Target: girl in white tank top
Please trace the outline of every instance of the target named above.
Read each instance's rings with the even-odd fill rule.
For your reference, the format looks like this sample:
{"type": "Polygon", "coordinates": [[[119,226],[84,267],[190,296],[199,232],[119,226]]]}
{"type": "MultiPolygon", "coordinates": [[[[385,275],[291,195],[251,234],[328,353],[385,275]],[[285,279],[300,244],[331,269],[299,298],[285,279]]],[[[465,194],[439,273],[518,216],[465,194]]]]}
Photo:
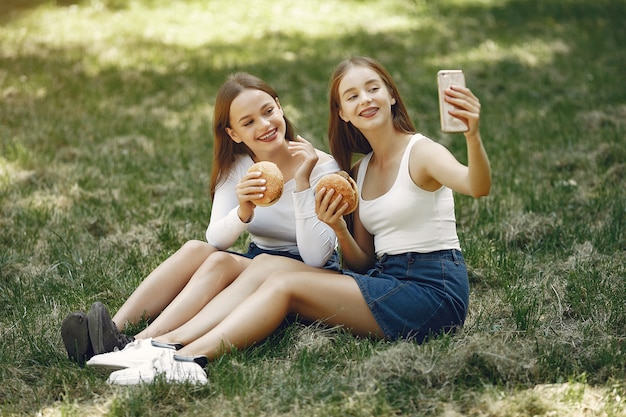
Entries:
{"type": "Polygon", "coordinates": [[[443,146],[417,135],[395,84],[388,72],[375,59],[355,57],[338,64],[330,80],[330,105],[329,140],[332,153],[343,170],[350,171],[353,153],[368,155],[353,173],[360,185],[360,206],[349,223],[342,216],[347,207],[330,189],[316,193],[316,215],[336,232],[346,269],[339,272],[310,267],[287,257],[256,257],[234,283],[247,283],[249,271],[269,271],[263,284],[201,337],[186,345],[171,357],[168,377],[186,363],[207,363],[233,348],[242,349],[266,338],[279,327],[287,315],[296,314],[306,320],[341,326],[357,335],[388,339],[406,338],[420,342],[430,336],[451,330],[463,324],[467,312],[469,297],[467,270],[456,237],[451,191],[478,197],[489,194],[492,175],[479,131],[480,102],[469,89],[452,87],[445,92],[446,100],[456,108],[450,114],[464,122],[468,129],[464,134],[468,151],[467,166],[462,164],[443,146]]]}

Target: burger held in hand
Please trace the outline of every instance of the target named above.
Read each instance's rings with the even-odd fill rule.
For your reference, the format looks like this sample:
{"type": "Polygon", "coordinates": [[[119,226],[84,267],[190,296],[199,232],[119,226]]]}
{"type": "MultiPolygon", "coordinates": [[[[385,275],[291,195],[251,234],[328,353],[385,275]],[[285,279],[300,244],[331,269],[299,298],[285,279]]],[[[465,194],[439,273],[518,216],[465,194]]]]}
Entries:
{"type": "Polygon", "coordinates": [[[340,172],[325,175],[321,178],[316,187],[316,193],[322,188],[328,190],[333,189],[336,195],[339,194],[342,196],[341,205],[346,203],[349,205],[343,215],[350,214],[356,210],[358,203],[358,193],[357,186],[354,180],[350,177],[348,173],[344,171],[338,171],[340,172]]]}
{"type": "Polygon", "coordinates": [[[284,182],[284,177],[277,165],[272,162],[266,161],[261,161],[252,165],[248,170],[248,172],[261,172],[261,178],[266,180],[265,186],[266,188],[262,198],[253,200],[250,201],[257,206],[264,207],[270,206],[278,201],[282,195],[284,182]]]}

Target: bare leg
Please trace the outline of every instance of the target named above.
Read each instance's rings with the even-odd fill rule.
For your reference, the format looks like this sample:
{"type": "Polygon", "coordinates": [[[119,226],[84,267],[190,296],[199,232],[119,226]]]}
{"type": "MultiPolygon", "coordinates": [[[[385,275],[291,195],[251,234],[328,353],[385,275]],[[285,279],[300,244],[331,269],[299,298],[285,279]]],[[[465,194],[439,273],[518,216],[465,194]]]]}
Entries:
{"type": "Polygon", "coordinates": [[[251,259],[231,253],[219,251],[212,253],[196,271],[187,284],[155,320],[145,329],[134,337],[141,339],[155,337],[177,328],[182,325],[193,317],[218,294],[233,282],[252,261],[251,259]]]}
{"type": "Polygon", "coordinates": [[[383,333],[374,318],[358,286],[352,277],[345,275],[322,274],[315,272],[294,273],[281,271],[268,278],[262,286],[243,302],[216,327],[205,335],[181,349],[178,353],[185,356],[204,355],[213,360],[232,348],[244,348],[262,340],[274,332],[289,313],[297,313],[308,320],[319,320],[331,325],[342,325],[357,335],[384,337],[383,333]]]}
{"type": "Polygon", "coordinates": [[[144,315],[148,317],[156,317],[171,302],[187,283],[193,274],[207,258],[212,253],[218,250],[207,243],[196,240],[192,240],[185,243],[180,249],[167,259],[148,275],[126,301],[113,317],[113,321],[120,330],[124,329],[127,323],[138,323],[144,315]]]}
{"type": "Polygon", "coordinates": [[[248,268],[246,268],[232,284],[217,295],[195,316],[182,326],[166,334],[161,335],[155,339],[163,342],[188,344],[205,334],[217,325],[241,303],[258,289],[272,272],[277,270],[295,272],[309,271],[319,274],[334,274],[338,276],[338,272],[311,267],[302,262],[285,257],[269,255],[260,255],[253,259],[248,268]]]}

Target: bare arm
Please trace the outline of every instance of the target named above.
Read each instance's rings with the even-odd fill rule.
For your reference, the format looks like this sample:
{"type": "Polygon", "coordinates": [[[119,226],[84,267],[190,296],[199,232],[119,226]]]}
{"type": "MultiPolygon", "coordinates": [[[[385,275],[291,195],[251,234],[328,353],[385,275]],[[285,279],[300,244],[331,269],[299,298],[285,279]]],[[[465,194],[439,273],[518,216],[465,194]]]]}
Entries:
{"type": "MultiPolygon", "coordinates": [[[[352,214],[353,218],[353,238],[350,239],[346,236],[344,240],[338,238],[340,246],[342,250],[342,255],[347,267],[356,272],[364,272],[373,266],[375,258],[374,241],[373,236],[365,229],[360,220],[359,213],[359,208],[352,214]]],[[[351,234],[345,229],[349,236],[351,234]]]]}
{"type": "Polygon", "coordinates": [[[469,195],[476,197],[485,196],[489,194],[491,186],[491,173],[490,164],[485,150],[482,141],[479,129],[480,115],[481,106],[477,97],[467,88],[452,87],[446,94],[446,99],[457,107],[451,114],[465,121],[468,126],[468,131],[464,134],[467,142],[468,158],[468,170],[466,182],[469,186],[469,195]]]}
{"type": "Polygon", "coordinates": [[[468,165],[464,166],[442,145],[428,141],[422,141],[412,149],[410,165],[411,175],[415,183],[425,189],[432,191],[443,185],[455,191],[478,198],[489,194],[491,186],[491,173],[490,164],[480,136],[479,127],[480,103],[468,88],[452,87],[446,91],[446,100],[455,105],[456,109],[450,113],[462,120],[468,125],[468,130],[465,134],[468,154],[468,165]]]}
{"type": "Polygon", "coordinates": [[[335,231],[342,254],[342,257],[347,267],[357,272],[364,272],[374,264],[375,254],[373,237],[364,227],[360,220],[359,211],[359,207],[352,215],[353,226],[351,234],[343,215],[348,205],[341,202],[341,195],[337,196],[334,195],[334,190],[322,188],[316,195],[316,210],[319,219],[326,223],[335,231]]]}

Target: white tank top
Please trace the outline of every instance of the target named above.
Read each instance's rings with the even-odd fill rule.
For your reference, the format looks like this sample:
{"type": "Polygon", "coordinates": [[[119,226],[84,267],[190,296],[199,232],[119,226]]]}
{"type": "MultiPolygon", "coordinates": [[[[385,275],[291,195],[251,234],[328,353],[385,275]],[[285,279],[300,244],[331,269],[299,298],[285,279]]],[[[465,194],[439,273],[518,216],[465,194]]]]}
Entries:
{"type": "MultiPolygon", "coordinates": [[[[423,190],[414,183],[409,174],[409,157],[413,145],[420,140],[431,140],[420,134],[416,134],[411,139],[403,155],[396,180],[389,191],[374,200],[364,200],[359,191],[359,216],[366,230],[374,236],[374,247],[377,255],[416,252],[426,253],[446,249],[460,249],[456,228],[453,193],[451,189],[443,187],[433,192],[423,190]]],[[[363,180],[372,155],[370,152],[361,160],[357,175],[358,190],[362,190],[363,180]]]]}

